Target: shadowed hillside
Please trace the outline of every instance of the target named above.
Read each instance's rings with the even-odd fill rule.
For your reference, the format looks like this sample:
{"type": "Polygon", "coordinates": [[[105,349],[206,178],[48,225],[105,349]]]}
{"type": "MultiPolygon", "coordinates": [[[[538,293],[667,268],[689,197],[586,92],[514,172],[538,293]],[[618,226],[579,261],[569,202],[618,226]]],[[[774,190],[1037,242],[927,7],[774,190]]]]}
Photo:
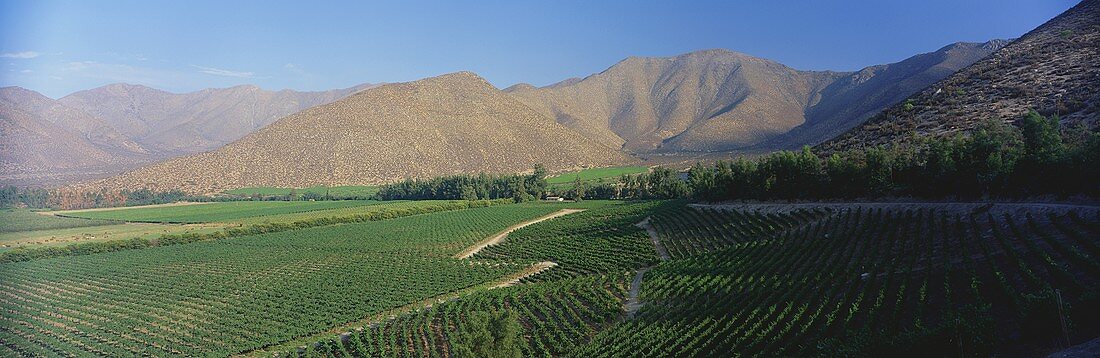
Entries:
{"type": "Polygon", "coordinates": [[[1066,122],[1083,122],[1095,128],[1100,111],[1100,0],[1086,0],[1004,47],[990,56],[917,93],[902,103],[891,107],[859,127],[821,145],[822,150],[831,151],[910,140],[914,136],[947,135],[970,130],[983,119],[1018,120],[1032,108],[1044,114],[1057,114],[1066,122]]]}

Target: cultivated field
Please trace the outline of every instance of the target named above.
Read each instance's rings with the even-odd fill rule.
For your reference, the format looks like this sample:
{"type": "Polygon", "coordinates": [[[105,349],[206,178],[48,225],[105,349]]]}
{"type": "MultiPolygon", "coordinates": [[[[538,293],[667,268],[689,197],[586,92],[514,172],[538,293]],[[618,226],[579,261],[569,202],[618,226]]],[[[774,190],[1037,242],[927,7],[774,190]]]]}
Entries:
{"type": "Polygon", "coordinates": [[[1039,204],[872,203],[699,205],[678,201],[601,201],[507,204],[479,208],[436,210],[460,201],[420,201],[340,206],[290,213],[242,204],[234,214],[210,204],[85,212],[120,219],[219,216],[236,226],[309,221],[312,226],[264,234],[0,264],[0,355],[184,355],[450,357],[458,347],[472,344],[465,328],[475,312],[511,312],[519,326],[520,351],[526,356],[723,356],[729,354],[807,356],[893,356],[917,345],[927,354],[1002,355],[1042,355],[1067,344],[1085,341],[1100,333],[1100,208],[1089,206],[1039,204]],[[379,221],[353,222],[334,218],[384,212],[379,221]],[[211,212],[179,212],[204,207],[211,212]]]}
{"type": "Polygon", "coordinates": [[[0,339],[3,351],[57,356],[69,353],[112,355],[226,355],[244,352],[321,331],[393,307],[501,278],[524,267],[516,264],[479,265],[451,258],[456,252],[515,223],[557,211],[556,207],[504,206],[420,215],[376,222],[329,226],[199,243],[32,261],[0,265],[0,304],[4,312],[0,339]]]}
{"type": "Polygon", "coordinates": [[[618,178],[623,175],[635,174],[647,172],[649,168],[644,166],[633,166],[629,167],[614,167],[585,169],[580,171],[560,174],[553,177],[547,178],[547,183],[552,186],[557,187],[571,187],[574,182],[579,178],[582,182],[593,182],[601,179],[608,180],[612,180],[618,178]]]}
{"type": "Polygon", "coordinates": [[[14,209],[0,211],[0,233],[23,232],[28,231],[58,229],[72,228],[105,225],[118,224],[118,221],[106,220],[93,220],[77,218],[68,218],[49,215],[51,212],[34,212],[26,210],[14,209]]]}
{"type": "Polygon", "coordinates": [[[323,210],[356,207],[378,204],[376,201],[240,201],[231,202],[196,203],[192,205],[181,205],[161,206],[145,208],[137,207],[108,210],[82,210],[57,212],[56,215],[79,218],[136,222],[175,223],[230,222],[247,218],[300,213],[323,210]]]}

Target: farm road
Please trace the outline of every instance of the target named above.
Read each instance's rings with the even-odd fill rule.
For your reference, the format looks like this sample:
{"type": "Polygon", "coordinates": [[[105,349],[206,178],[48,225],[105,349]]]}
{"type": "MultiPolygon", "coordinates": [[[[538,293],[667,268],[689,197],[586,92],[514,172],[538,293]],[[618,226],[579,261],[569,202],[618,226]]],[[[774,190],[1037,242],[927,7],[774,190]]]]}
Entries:
{"type": "Polygon", "coordinates": [[[460,259],[467,259],[486,247],[496,244],[503,240],[509,234],[514,231],[527,226],[566,215],[583,211],[585,209],[563,209],[555,213],[532,220],[514,225],[495,235],[471,247],[456,255],[455,258],[460,259]]]}

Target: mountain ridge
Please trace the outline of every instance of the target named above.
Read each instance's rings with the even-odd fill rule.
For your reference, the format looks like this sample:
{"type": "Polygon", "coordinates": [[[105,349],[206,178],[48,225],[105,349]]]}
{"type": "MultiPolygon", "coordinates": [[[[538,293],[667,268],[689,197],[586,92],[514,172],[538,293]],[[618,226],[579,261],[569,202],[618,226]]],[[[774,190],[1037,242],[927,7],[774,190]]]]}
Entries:
{"type": "Polygon", "coordinates": [[[1015,121],[1032,109],[1046,115],[1059,115],[1066,123],[1081,123],[1094,128],[1100,124],[1100,65],[1095,59],[1100,57],[1100,0],[1085,0],[998,50],[989,56],[964,68],[908,97],[904,102],[887,108],[864,123],[818,146],[820,150],[827,152],[887,144],[905,143],[917,137],[946,136],[968,132],[984,119],[994,119],[1008,122],[1015,121]]]}
{"type": "Polygon", "coordinates": [[[286,117],[215,151],[177,158],[128,172],[118,176],[82,185],[87,188],[125,188],[178,189],[196,193],[209,193],[236,187],[265,186],[361,185],[468,172],[475,167],[489,173],[508,173],[528,170],[536,164],[542,164],[551,170],[562,170],[588,166],[603,166],[630,162],[629,158],[614,150],[575,134],[570,129],[543,116],[496,88],[478,75],[464,71],[409,82],[388,84],[359,92],[332,103],[313,107],[286,117]]]}
{"type": "Polygon", "coordinates": [[[824,141],[827,136],[850,128],[880,109],[986,55],[1002,44],[1002,39],[982,43],[954,43],[933,52],[916,55],[896,63],[872,66],[853,72],[796,70],[778,62],[726,49],[707,49],[669,57],[629,57],[602,71],[580,79],[571,79],[542,87],[518,84],[505,90],[538,111],[596,140],[632,153],[645,154],[736,151],[745,149],[766,150],[783,149],[824,141]],[[852,93],[870,94],[880,99],[865,104],[858,113],[842,112],[829,103],[847,95],[849,100],[858,97],[852,93]],[[912,67],[909,71],[889,70],[907,66],[912,67]]]}

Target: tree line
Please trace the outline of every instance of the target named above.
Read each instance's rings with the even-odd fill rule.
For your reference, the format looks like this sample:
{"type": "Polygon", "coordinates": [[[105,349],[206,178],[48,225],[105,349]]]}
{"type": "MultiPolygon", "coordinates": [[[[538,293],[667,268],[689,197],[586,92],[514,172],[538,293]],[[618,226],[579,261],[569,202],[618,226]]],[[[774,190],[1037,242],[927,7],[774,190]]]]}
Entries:
{"type": "Polygon", "coordinates": [[[546,180],[547,170],[541,165],[536,165],[531,175],[491,175],[483,173],[476,175],[458,175],[425,179],[409,179],[396,183],[381,186],[375,198],[381,200],[455,200],[485,200],[510,198],[518,202],[529,201],[543,198],[547,191],[547,184],[546,180]]]}
{"type": "Polygon", "coordinates": [[[781,151],[753,159],[743,158],[706,165],[698,163],[684,173],[661,167],[645,174],[621,177],[616,182],[587,184],[579,182],[565,193],[566,197],[583,199],[678,198],[691,197],[701,200],[794,200],[902,197],[974,199],[985,198],[1022,198],[1049,195],[1064,197],[1079,195],[1093,197],[1100,195],[1100,134],[1080,125],[1061,129],[1058,116],[1046,117],[1032,111],[1014,125],[998,120],[983,121],[972,133],[940,138],[915,138],[911,141],[891,146],[852,149],[823,156],[806,146],[800,151],[781,151]]]}

